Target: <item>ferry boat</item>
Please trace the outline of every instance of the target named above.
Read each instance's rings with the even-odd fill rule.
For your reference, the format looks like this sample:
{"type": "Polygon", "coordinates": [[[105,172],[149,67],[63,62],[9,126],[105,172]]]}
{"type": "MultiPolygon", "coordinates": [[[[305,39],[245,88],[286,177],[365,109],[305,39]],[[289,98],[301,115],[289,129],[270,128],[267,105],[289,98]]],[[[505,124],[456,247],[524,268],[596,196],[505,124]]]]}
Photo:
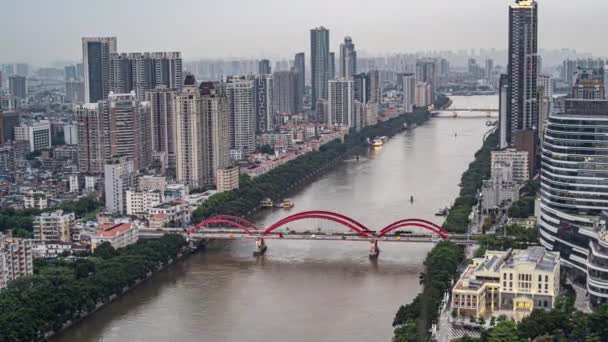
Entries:
{"type": "Polygon", "coordinates": [[[282,208],[288,209],[294,207],[294,202],[290,199],[284,199],[280,205],[281,209],[282,208]]]}
{"type": "Polygon", "coordinates": [[[371,145],[374,147],[379,147],[383,145],[388,139],[388,137],[384,136],[380,137],[376,137],[373,141],[372,139],[371,145]]]}
{"type": "Polygon", "coordinates": [[[438,210],[435,214],[435,216],[447,216],[449,212],[449,208],[447,207],[446,207],[438,210]]]}
{"type": "Polygon", "coordinates": [[[262,208],[272,208],[273,206],[273,201],[269,198],[267,198],[260,202],[262,203],[260,204],[262,208]]]}

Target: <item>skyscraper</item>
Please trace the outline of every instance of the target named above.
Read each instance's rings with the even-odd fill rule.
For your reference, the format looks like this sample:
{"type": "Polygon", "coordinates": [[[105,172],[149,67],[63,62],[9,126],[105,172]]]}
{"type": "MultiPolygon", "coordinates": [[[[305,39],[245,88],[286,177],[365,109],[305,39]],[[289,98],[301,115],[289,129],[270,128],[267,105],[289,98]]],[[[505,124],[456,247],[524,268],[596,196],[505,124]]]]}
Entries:
{"type": "Polygon", "coordinates": [[[195,80],[193,76],[190,75],[185,77],[184,87],[177,92],[175,96],[175,126],[176,162],[176,180],[192,187],[197,188],[204,185],[203,176],[203,148],[204,150],[201,108],[201,96],[195,80]]]}
{"type": "Polygon", "coordinates": [[[337,78],[336,77],[336,61],[335,54],[334,52],[330,52],[329,57],[329,65],[328,78],[329,80],[337,78]]]}
{"type": "Polygon", "coordinates": [[[9,77],[9,93],[13,96],[19,99],[25,99],[27,95],[26,77],[22,76],[15,75],[9,77]]]}
{"type": "Polygon", "coordinates": [[[490,83],[491,83],[493,70],[494,68],[494,63],[493,59],[486,59],[485,64],[485,68],[486,80],[490,83]]]}
{"type": "Polygon", "coordinates": [[[416,82],[414,74],[404,74],[402,78],[403,82],[403,106],[405,111],[409,113],[409,112],[413,112],[416,95],[416,82]]]}
{"type": "Polygon", "coordinates": [[[229,151],[229,142],[230,138],[228,101],[225,89],[222,84],[215,82],[204,82],[199,86],[201,97],[202,131],[203,165],[203,183],[211,185],[215,184],[217,171],[226,168],[230,166],[229,151]]]}
{"type": "Polygon", "coordinates": [[[273,106],[274,112],[281,114],[285,113],[288,114],[292,114],[296,113],[296,73],[292,71],[276,71],[273,75],[273,106]]]}
{"type": "Polygon", "coordinates": [[[437,86],[438,86],[437,80],[436,65],[435,61],[431,59],[416,60],[416,82],[425,82],[429,84],[431,89],[431,102],[435,95],[437,86]]]}
{"type": "Polygon", "coordinates": [[[344,38],[344,42],[340,46],[340,77],[347,79],[352,79],[357,72],[357,54],[355,48],[355,46],[352,41],[352,38],[348,36],[344,38]]]}
{"type": "Polygon", "coordinates": [[[339,125],[351,128],[358,128],[359,123],[355,122],[354,91],[354,83],[352,80],[342,79],[335,79],[328,82],[328,103],[327,124],[332,125],[339,125]]]}
{"type": "Polygon", "coordinates": [[[516,4],[510,6],[509,13],[509,57],[507,74],[509,78],[509,83],[507,105],[507,112],[509,116],[507,132],[507,140],[510,145],[514,145],[514,137],[518,131],[538,128],[537,82],[539,61],[538,50],[538,24],[537,13],[538,6],[535,0],[517,0],[516,4]]]}
{"type": "Polygon", "coordinates": [[[263,133],[272,130],[274,124],[273,93],[274,90],[273,85],[273,76],[269,74],[258,75],[255,80],[256,105],[255,110],[256,120],[256,133],[263,133]]]}
{"type": "Polygon", "coordinates": [[[104,176],[105,208],[108,213],[126,214],[126,191],[134,188],[134,176],[136,172],[132,160],[126,157],[121,157],[119,158],[114,158],[104,165],[104,176]]]}
{"type": "Polygon", "coordinates": [[[382,101],[382,90],[379,70],[371,70],[368,72],[370,92],[368,102],[374,103],[379,105],[382,101]]]}
{"type": "Polygon", "coordinates": [[[311,66],[312,106],[315,107],[319,99],[327,99],[327,83],[330,78],[330,62],[329,39],[329,30],[323,27],[318,27],[310,31],[311,51],[311,66]]]}
{"type": "Polygon", "coordinates": [[[103,113],[99,112],[99,107],[97,103],[93,104],[89,103],[76,107],[75,113],[77,125],[78,143],[78,160],[79,172],[91,175],[99,175],[103,174],[107,155],[105,150],[106,130],[104,124],[104,120],[103,113]]]}
{"type": "Polygon", "coordinates": [[[364,73],[361,73],[354,76],[354,84],[355,100],[359,102],[364,106],[368,102],[370,95],[371,90],[370,89],[370,82],[368,74],[364,73]]]}
{"type": "Polygon", "coordinates": [[[126,94],[118,94],[110,93],[107,100],[98,102],[104,116],[104,122],[107,131],[106,148],[109,157],[126,157],[133,162],[134,168],[138,171],[146,169],[150,165],[151,159],[151,139],[150,116],[150,107],[148,102],[140,102],[137,98],[134,92],[126,94]]]}
{"type": "Polygon", "coordinates": [[[244,77],[236,78],[236,77],[228,80],[226,87],[228,102],[228,106],[230,113],[230,148],[245,155],[255,152],[255,82],[256,81],[244,77]]]}
{"type": "Polygon", "coordinates": [[[85,103],[95,103],[106,98],[110,91],[110,54],[117,52],[117,41],[116,37],[93,37],[89,38],[82,38],[83,56],[83,68],[85,87],[85,103]]]}
{"type": "Polygon", "coordinates": [[[258,75],[270,75],[271,73],[271,68],[270,61],[267,59],[263,59],[259,61],[258,66],[258,75]]]}
{"type": "Polygon", "coordinates": [[[174,99],[176,90],[160,86],[155,89],[145,92],[145,100],[150,104],[151,128],[151,147],[153,152],[162,153],[169,168],[174,170],[175,166],[175,106],[174,99]]]}
{"type": "Polygon", "coordinates": [[[297,82],[296,80],[297,85],[296,90],[296,112],[302,112],[303,108],[303,104],[305,92],[305,81],[306,77],[305,70],[305,54],[302,52],[295,55],[294,64],[295,71],[297,75],[296,74],[297,82]]]}

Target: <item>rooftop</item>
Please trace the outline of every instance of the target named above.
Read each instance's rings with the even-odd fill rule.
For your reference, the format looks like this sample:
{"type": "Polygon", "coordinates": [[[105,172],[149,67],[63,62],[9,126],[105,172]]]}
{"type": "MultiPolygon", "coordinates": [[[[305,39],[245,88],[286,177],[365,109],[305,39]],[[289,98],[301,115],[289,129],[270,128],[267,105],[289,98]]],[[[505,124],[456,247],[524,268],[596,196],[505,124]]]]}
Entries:
{"type": "Polygon", "coordinates": [[[131,229],[131,225],[126,223],[114,223],[110,224],[105,224],[100,226],[101,230],[95,235],[98,237],[109,238],[114,237],[127,231],[131,229]]]}

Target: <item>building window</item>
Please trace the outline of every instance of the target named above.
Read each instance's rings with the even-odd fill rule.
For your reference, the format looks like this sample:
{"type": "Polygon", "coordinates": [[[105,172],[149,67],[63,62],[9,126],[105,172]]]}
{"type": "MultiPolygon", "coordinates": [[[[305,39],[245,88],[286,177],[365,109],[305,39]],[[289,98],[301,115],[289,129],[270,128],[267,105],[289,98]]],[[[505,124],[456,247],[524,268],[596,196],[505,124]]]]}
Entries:
{"type": "Polygon", "coordinates": [[[513,280],[513,275],[514,274],[510,273],[510,279],[508,280],[513,280]]]}
{"type": "Polygon", "coordinates": [[[549,282],[549,277],[547,274],[545,277],[545,281],[548,282],[549,282]]]}

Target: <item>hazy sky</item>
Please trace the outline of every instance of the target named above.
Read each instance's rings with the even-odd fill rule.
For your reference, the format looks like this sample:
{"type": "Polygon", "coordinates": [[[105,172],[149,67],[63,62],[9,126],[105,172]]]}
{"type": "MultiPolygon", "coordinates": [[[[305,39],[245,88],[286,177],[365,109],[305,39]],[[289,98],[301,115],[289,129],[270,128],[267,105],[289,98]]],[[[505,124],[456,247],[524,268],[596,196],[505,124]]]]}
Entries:
{"type": "MultiPolygon", "coordinates": [[[[0,62],[17,62],[46,63],[58,60],[78,60],[81,54],[80,37],[85,36],[112,35],[118,37],[118,47],[120,52],[175,50],[182,51],[184,59],[219,57],[236,57],[289,56],[298,51],[309,52],[309,29],[323,24],[331,30],[332,50],[337,52],[339,43],[345,35],[351,35],[358,49],[370,53],[409,52],[432,49],[493,48],[505,49],[507,45],[508,6],[515,0],[214,0],[4,0],[0,22],[0,62]]],[[[539,0],[540,48],[558,48],[567,47],[600,55],[608,55],[606,40],[606,21],[608,17],[608,0],[539,0]]]]}

